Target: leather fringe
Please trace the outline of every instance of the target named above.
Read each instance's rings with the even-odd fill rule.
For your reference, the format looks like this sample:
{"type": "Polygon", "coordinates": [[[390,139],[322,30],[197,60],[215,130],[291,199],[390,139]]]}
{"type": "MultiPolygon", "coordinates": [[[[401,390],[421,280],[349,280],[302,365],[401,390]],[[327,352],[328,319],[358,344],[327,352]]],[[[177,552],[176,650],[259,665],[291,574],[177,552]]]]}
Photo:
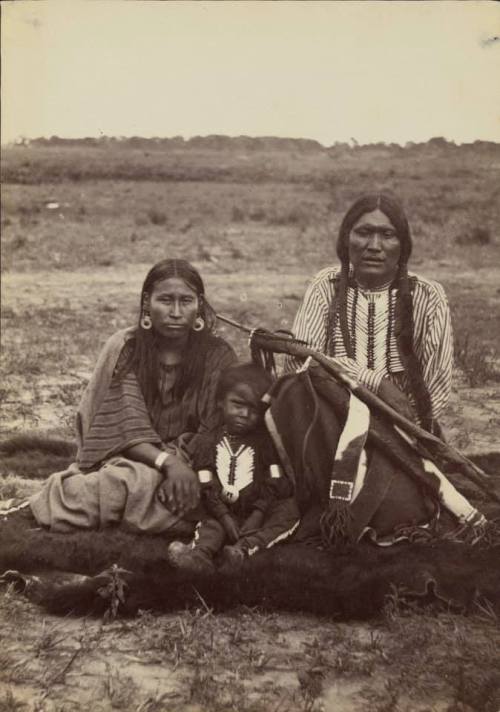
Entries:
{"type": "Polygon", "coordinates": [[[442,539],[448,540],[473,546],[481,545],[482,549],[500,545],[500,518],[496,519],[488,520],[483,523],[474,525],[466,524],[462,524],[453,530],[442,535],[442,539]]]}
{"type": "Polygon", "coordinates": [[[350,506],[347,501],[337,500],[331,500],[328,507],[322,514],[320,518],[320,526],[322,542],[325,547],[336,551],[350,549],[354,545],[353,528],[354,520],[350,506]]]}

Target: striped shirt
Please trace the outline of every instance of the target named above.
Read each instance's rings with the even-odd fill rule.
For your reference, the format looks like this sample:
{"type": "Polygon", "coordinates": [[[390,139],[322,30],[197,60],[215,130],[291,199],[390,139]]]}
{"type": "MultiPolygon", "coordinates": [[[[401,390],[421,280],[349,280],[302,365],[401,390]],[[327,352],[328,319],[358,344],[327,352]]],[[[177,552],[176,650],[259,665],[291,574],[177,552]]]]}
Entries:
{"type": "MultiPolygon", "coordinates": [[[[349,332],[353,337],[355,359],[361,368],[358,380],[375,392],[383,377],[388,376],[413,400],[409,382],[401,361],[394,331],[394,319],[390,318],[396,296],[397,289],[365,290],[349,286],[347,296],[347,319],[349,332]]],[[[451,388],[453,361],[453,343],[450,313],[445,293],[440,283],[411,274],[414,280],[413,299],[414,340],[415,352],[422,366],[422,375],[430,395],[433,418],[438,418],[447,404],[451,388]]],[[[309,347],[322,353],[337,357],[347,357],[346,351],[338,321],[334,324],[330,345],[328,331],[329,315],[335,292],[335,280],[341,268],[334,266],[323,269],[317,274],[309,286],[294,321],[293,330],[296,337],[306,342],[309,347]]],[[[300,364],[299,360],[287,356],[285,363],[285,371],[295,370],[300,364]]]]}

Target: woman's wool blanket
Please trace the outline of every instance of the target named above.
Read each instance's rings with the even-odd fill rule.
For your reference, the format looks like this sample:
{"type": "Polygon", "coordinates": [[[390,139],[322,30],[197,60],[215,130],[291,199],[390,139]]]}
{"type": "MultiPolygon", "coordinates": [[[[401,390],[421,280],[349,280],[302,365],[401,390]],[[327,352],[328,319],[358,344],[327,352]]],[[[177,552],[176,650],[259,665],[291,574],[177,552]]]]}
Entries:
{"type": "Polygon", "coordinates": [[[80,529],[95,530],[117,525],[137,533],[157,534],[167,532],[177,535],[192,533],[194,525],[167,511],[164,504],[157,498],[157,490],[164,477],[159,471],[144,464],[118,456],[110,459],[96,472],[82,474],[74,464],[66,470],[53,475],[48,479],[44,488],[30,499],[30,505],[38,523],[54,532],[66,533],[80,529]]]}
{"type": "Polygon", "coordinates": [[[85,440],[90,430],[95,415],[110,385],[117,362],[124,345],[134,332],[134,328],[127,328],[117,332],[110,338],[101,352],[91,377],[80,402],[76,418],[77,460],[78,460],[85,440]]]}

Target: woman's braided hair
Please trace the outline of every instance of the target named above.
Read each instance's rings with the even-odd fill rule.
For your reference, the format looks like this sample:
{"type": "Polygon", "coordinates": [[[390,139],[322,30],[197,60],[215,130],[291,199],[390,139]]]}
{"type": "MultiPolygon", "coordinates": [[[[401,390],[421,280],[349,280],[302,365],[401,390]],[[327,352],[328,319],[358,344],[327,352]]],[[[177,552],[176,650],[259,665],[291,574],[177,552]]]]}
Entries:
{"type": "Polygon", "coordinates": [[[423,378],[421,364],[415,352],[414,343],[413,300],[410,280],[408,276],[407,265],[412,249],[412,241],[408,222],[402,205],[395,196],[387,192],[365,193],[355,201],[342,220],[336,246],[336,250],[342,267],[336,283],[336,294],[331,310],[329,322],[329,343],[331,343],[337,321],[339,325],[347,354],[350,358],[354,358],[354,351],[348,326],[347,311],[347,291],[350,279],[349,238],[352,228],[363,215],[378,209],[388,217],[395,229],[400,243],[400,259],[397,273],[391,286],[398,288],[395,309],[395,333],[400,357],[408,379],[420,422],[429,431],[432,427],[432,415],[430,395],[423,378]]]}
{"type": "Polygon", "coordinates": [[[125,353],[115,377],[120,378],[131,370],[135,372],[147,406],[151,407],[159,394],[160,366],[157,336],[154,330],[141,328],[140,322],[143,314],[146,297],[151,295],[155,284],[166,279],[175,277],[183,280],[197,295],[199,302],[199,314],[206,324],[201,331],[190,330],[187,343],[174,385],[174,397],[181,397],[190,388],[196,388],[203,376],[206,356],[209,347],[215,338],[213,334],[216,321],[215,312],[206,299],[204,285],[200,274],[189,262],[179,259],[166,259],[154,265],[147,275],[141,290],[139,320],[134,336],[127,342],[124,348],[125,353]]]}

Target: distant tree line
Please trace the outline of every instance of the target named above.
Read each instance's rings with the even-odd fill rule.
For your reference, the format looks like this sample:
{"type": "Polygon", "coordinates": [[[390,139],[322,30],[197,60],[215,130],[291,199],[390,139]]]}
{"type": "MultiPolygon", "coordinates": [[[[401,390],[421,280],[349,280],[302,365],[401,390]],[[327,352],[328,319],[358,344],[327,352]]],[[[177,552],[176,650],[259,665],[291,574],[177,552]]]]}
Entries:
{"type": "MultiPolygon", "coordinates": [[[[268,137],[251,137],[245,136],[231,137],[223,135],[207,135],[185,139],[181,136],[162,138],[157,137],[147,138],[137,136],[129,137],[109,137],[61,138],[57,136],[28,139],[22,138],[17,141],[17,145],[48,147],[80,147],[137,149],[144,150],[168,150],[173,149],[222,150],[247,152],[268,151],[322,152],[334,149],[347,149],[358,151],[389,148],[398,151],[427,147],[435,149],[455,149],[461,147],[441,137],[435,137],[426,142],[407,142],[404,147],[398,144],[380,142],[361,145],[354,138],[350,143],[336,142],[330,147],[326,147],[317,141],[311,139],[268,137]]],[[[472,143],[460,145],[486,150],[498,145],[493,142],[476,140],[472,143]]]]}
{"type": "Polygon", "coordinates": [[[22,139],[17,143],[47,147],[101,147],[134,148],[143,150],[188,149],[259,151],[277,150],[286,151],[322,151],[326,149],[316,140],[270,137],[231,137],[223,135],[210,135],[208,136],[196,136],[188,139],[178,136],[167,138],[146,138],[137,136],[129,137],[109,137],[105,136],[97,138],[90,137],[69,139],[53,136],[49,138],[22,139]]]}

